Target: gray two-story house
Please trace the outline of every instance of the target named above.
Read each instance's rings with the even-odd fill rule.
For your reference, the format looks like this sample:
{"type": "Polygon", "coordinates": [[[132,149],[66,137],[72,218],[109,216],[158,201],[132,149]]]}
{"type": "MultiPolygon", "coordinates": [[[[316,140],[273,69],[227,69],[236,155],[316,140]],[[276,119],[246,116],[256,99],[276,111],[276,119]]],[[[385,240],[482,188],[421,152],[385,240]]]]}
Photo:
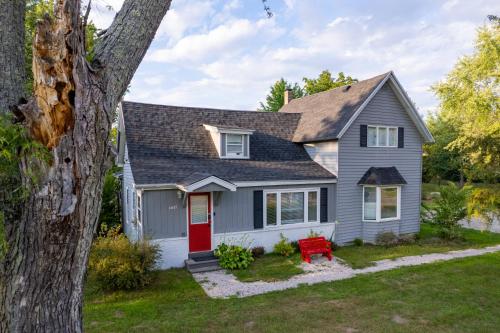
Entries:
{"type": "Polygon", "coordinates": [[[118,163],[123,165],[123,208],[124,230],[131,239],[150,238],[162,247],[162,268],[182,266],[189,254],[213,250],[222,242],[264,247],[270,251],[282,234],[290,240],[304,238],[312,231],[333,239],[341,245],[359,238],[372,243],[380,232],[391,231],[398,235],[418,232],[422,162],[422,144],[434,140],[393,72],[389,72],[354,84],[293,100],[285,96],[285,104],[279,113],[270,113],[156,105],[128,102],[122,102],[119,117],[118,163]]]}

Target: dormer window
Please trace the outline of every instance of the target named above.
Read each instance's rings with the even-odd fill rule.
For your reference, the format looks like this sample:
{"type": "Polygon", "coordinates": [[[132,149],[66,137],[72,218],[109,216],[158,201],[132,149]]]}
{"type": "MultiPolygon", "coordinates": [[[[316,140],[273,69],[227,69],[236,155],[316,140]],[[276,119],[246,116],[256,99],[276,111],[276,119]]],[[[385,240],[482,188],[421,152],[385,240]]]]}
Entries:
{"type": "Polygon", "coordinates": [[[244,135],[240,134],[227,134],[226,137],[226,156],[229,157],[240,157],[244,155],[244,135]]]}
{"type": "Polygon", "coordinates": [[[253,130],[230,126],[221,126],[204,124],[203,126],[209,131],[220,158],[235,159],[250,159],[250,135],[252,135],[254,131],[253,130]]]}

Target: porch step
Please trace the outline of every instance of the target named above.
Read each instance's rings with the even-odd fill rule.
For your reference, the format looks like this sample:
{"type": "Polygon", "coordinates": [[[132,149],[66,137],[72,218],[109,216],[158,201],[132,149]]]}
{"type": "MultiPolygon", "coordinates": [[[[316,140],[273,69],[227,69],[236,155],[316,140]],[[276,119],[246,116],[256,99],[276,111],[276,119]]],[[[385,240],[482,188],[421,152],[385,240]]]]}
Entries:
{"type": "Polygon", "coordinates": [[[192,273],[196,273],[212,271],[221,269],[218,264],[219,260],[214,256],[213,251],[206,252],[192,253],[187,257],[190,259],[185,260],[185,265],[188,271],[192,273]]]}

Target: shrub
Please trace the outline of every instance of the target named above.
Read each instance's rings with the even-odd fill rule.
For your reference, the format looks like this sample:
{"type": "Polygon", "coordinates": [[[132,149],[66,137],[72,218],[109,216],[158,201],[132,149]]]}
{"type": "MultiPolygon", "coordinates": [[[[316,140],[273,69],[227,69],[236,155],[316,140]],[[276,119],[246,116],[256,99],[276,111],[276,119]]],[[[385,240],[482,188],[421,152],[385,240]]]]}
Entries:
{"type": "Polygon", "coordinates": [[[378,245],[382,245],[387,247],[389,246],[393,246],[398,244],[398,239],[396,235],[391,231],[387,232],[382,232],[376,235],[376,244],[378,245]]]}
{"type": "Polygon", "coordinates": [[[276,253],[287,257],[291,255],[295,252],[295,250],[293,246],[283,234],[280,234],[280,240],[274,247],[274,252],[276,253]]]}
{"type": "Polygon", "coordinates": [[[331,242],[331,249],[332,251],[336,251],[339,247],[339,245],[337,243],[333,242],[331,242]]]}
{"type": "Polygon", "coordinates": [[[296,252],[300,252],[300,249],[298,241],[292,241],[291,240],[290,244],[293,248],[295,253],[296,252]]]}
{"type": "Polygon", "coordinates": [[[249,249],[241,246],[235,245],[228,245],[222,242],[217,248],[214,252],[215,256],[219,258],[219,264],[222,268],[229,269],[244,269],[248,267],[253,260],[252,251],[249,249]]]}
{"type": "Polygon", "coordinates": [[[150,244],[147,240],[133,243],[128,240],[124,234],[120,233],[120,226],[109,229],[104,235],[102,233],[94,242],[89,259],[89,274],[93,275],[98,283],[103,289],[112,290],[116,290],[123,289],[127,290],[134,289],[146,286],[153,280],[156,263],[160,255],[160,250],[158,246],[150,244]]]}
{"type": "Polygon", "coordinates": [[[428,211],[430,222],[438,226],[439,228],[439,234],[441,238],[452,239],[461,238],[461,228],[458,222],[467,216],[467,210],[466,205],[470,187],[465,187],[460,189],[453,183],[441,187],[440,193],[440,197],[436,200],[434,209],[428,211]]]}
{"type": "Polygon", "coordinates": [[[265,253],[265,251],[264,247],[260,246],[252,248],[252,254],[254,258],[258,258],[263,256],[265,253]]]}
{"type": "Polygon", "coordinates": [[[308,235],[307,234],[307,238],[313,238],[320,237],[321,235],[320,233],[316,232],[315,232],[311,229],[308,235]]]}
{"type": "Polygon", "coordinates": [[[359,238],[356,238],[353,240],[353,244],[356,246],[362,246],[364,242],[363,241],[363,240],[359,238]]]}
{"type": "Polygon", "coordinates": [[[404,235],[401,235],[398,239],[398,244],[403,245],[412,244],[416,243],[416,242],[419,238],[418,234],[408,234],[404,235]]]}

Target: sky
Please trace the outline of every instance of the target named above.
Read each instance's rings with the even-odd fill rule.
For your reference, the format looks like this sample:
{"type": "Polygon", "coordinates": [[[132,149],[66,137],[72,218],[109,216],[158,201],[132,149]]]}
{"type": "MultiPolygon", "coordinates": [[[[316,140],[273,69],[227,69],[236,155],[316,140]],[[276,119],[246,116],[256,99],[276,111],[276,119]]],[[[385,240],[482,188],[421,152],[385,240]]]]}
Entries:
{"type": "MultiPolygon", "coordinates": [[[[477,28],[487,23],[487,14],[500,14],[500,0],[343,0],[267,0],[274,17],[268,19],[261,0],[173,0],[172,5],[157,32],[154,40],[132,81],[125,100],[161,104],[246,110],[255,110],[265,98],[270,86],[281,78],[302,84],[302,79],[316,77],[324,68],[335,74],[341,71],[360,80],[393,70],[419,111],[424,116],[438,108],[438,101],[430,90],[430,86],[443,79],[460,57],[472,52],[477,28]]],[[[107,28],[122,4],[123,0],[94,0],[91,18],[98,28],[107,28]]]]}

